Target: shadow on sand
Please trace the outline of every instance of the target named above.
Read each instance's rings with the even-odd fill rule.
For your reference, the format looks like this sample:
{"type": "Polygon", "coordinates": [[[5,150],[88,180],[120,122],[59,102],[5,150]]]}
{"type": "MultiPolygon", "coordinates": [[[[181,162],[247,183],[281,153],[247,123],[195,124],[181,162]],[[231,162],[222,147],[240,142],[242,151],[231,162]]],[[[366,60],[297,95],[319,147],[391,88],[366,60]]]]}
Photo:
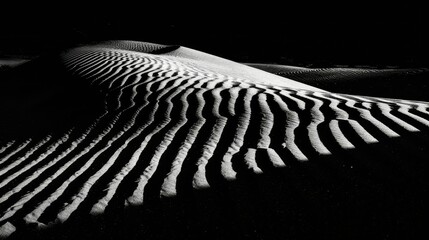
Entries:
{"type": "MultiPolygon", "coordinates": [[[[427,132],[384,141],[376,144],[358,146],[353,150],[332,149],[336,154],[327,156],[311,156],[309,162],[286,161],[287,167],[278,170],[261,164],[264,174],[258,175],[240,170],[241,166],[234,165],[240,173],[234,182],[219,181],[213,182],[211,188],[195,190],[188,186],[177,189],[178,195],[174,197],[160,198],[158,192],[146,192],[143,206],[119,208],[120,204],[112,204],[103,215],[93,216],[82,212],[75,214],[64,224],[42,230],[28,228],[11,236],[11,239],[316,239],[415,239],[424,231],[428,222],[426,217],[428,212],[427,200],[429,163],[425,159],[429,152],[422,144],[411,144],[407,151],[400,150],[399,146],[409,145],[417,137],[427,137],[427,132]]],[[[283,159],[292,159],[287,151],[281,152],[283,159]]],[[[258,160],[264,158],[264,152],[259,152],[258,160]]]]}
{"type": "Polygon", "coordinates": [[[58,132],[65,132],[72,126],[78,126],[82,124],[90,122],[104,109],[103,100],[95,89],[88,87],[88,83],[73,77],[71,74],[66,72],[58,56],[45,56],[40,58],[8,70],[1,73],[0,78],[1,85],[0,92],[0,113],[2,117],[0,119],[0,140],[16,139],[20,137],[28,137],[41,136],[58,132]]]}

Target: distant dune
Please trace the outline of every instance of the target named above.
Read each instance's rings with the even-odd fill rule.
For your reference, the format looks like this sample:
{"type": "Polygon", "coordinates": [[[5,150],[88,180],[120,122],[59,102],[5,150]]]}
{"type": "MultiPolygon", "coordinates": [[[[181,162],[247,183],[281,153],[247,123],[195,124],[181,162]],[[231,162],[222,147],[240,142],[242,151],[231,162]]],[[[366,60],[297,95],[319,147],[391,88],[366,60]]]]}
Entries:
{"type": "Polygon", "coordinates": [[[426,74],[426,70],[305,69],[270,66],[255,66],[275,74],[184,47],[128,41],[111,41],[70,49],[30,61],[0,75],[0,198],[0,237],[14,239],[307,239],[358,239],[400,237],[415,238],[426,229],[429,153],[429,106],[419,89],[414,89],[421,101],[393,98],[402,96],[399,90],[392,95],[385,95],[381,87],[373,84],[379,76],[385,85],[388,79],[426,74]]]}
{"type": "Polygon", "coordinates": [[[308,68],[283,65],[249,63],[248,65],[277,75],[285,77],[330,91],[341,93],[375,96],[393,98],[409,99],[425,101],[429,101],[429,95],[427,94],[429,90],[429,68],[418,68],[412,69],[408,68],[386,68],[382,69],[368,68],[348,68],[344,67],[322,68],[308,68]]]}
{"type": "Polygon", "coordinates": [[[13,67],[19,65],[28,61],[29,61],[28,59],[12,58],[0,58],[0,67],[5,66],[13,67]]]}

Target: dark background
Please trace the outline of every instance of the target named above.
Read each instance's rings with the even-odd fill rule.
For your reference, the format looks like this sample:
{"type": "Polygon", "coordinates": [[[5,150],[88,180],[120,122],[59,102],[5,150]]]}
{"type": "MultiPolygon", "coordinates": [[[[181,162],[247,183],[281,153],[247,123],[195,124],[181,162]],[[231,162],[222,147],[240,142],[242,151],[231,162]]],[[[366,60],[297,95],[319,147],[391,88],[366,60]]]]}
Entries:
{"type": "Polygon", "coordinates": [[[0,34],[0,57],[24,57],[33,56],[79,44],[108,39],[122,39],[181,45],[196,49],[241,62],[258,62],[288,64],[307,66],[325,66],[342,65],[355,66],[364,65],[376,67],[394,66],[399,67],[424,67],[429,65],[426,55],[428,51],[426,18],[423,6],[404,5],[376,7],[372,5],[358,4],[324,6],[315,6],[310,3],[294,4],[287,2],[276,5],[254,5],[250,11],[243,6],[215,5],[203,2],[193,6],[163,3],[156,4],[116,2],[93,7],[87,4],[80,4],[53,6],[34,6],[3,8],[7,14],[1,17],[2,28],[0,34]]]}

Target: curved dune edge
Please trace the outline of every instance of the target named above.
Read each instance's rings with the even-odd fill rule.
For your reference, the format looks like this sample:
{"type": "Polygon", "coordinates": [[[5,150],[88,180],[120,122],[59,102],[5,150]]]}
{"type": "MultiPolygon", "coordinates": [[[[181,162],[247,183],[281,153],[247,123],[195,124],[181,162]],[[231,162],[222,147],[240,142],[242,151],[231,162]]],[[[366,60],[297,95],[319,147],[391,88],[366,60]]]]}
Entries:
{"type": "Polygon", "coordinates": [[[246,65],[260,69],[280,76],[285,77],[329,91],[348,94],[372,96],[400,99],[410,99],[424,101],[429,101],[429,98],[426,93],[429,89],[429,85],[427,82],[429,75],[429,68],[381,68],[377,69],[373,68],[355,67],[351,68],[347,67],[311,68],[290,66],[286,65],[270,64],[247,63],[246,65]]]}
{"type": "Polygon", "coordinates": [[[141,44],[141,42],[129,41],[107,41],[94,46],[112,48],[119,50],[123,50],[142,53],[150,53],[167,57],[173,61],[176,61],[192,65],[220,74],[233,77],[246,81],[251,81],[254,83],[283,86],[296,88],[323,91],[317,88],[288,79],[284,77],[279,77],[274,74],[267,74],[267,72],[232,61],[196,50],[181,46],[172,46],[149,43],[141,44]]]}
{"type": "MultiPolygon", "coordinates": [[[[362,178],[353,179],[357,173],[350,170],[355,164],[362,171],[384,172],[384,166],[377,165],[381,155],[386,154],[394,161],[401,161],[400,156],[412,154],[414,159],[425,158],[417,153],[427,136],[429,124],[429,104],[425,102],[349,95],[329,92],[194,50],[135,42],[112,42],[66,50],[61,56],[63,67],[78,80],[87,82],[89,87],[97,89],[104,98],[104,107],[98,116],[63,132],[32,139],[12,139],[0,145],[0,237],[4,238],[22,230],[52,228],[77,218],[85,218],[111,214],[124,209],[143,206],[177,196],[193,198],[192,191],[211,189],[233,196],[228,184],[262,176],[277,176],[278,171],[302,168],[327,163],[348,181],[361,184],[362,178]],[[404,151],[391,155],[389,146],[371,150],[371,146],[403,138],[408,142],[393,143],[392,147],[402,147],[404,151]],[[350,155],[348,151],[354,151],[357,155],[350,155]]],[[[406,172],[404,178],[419,186],[425,186],[425,176],[406,172]]],[[[330,183],[331,175],[316,167],[315,178],[320,177],[330,183]]],[[[255,181],[243,182],[249,188],[255,181]]],[[[412,170],[414,166],[399,166],[412,170]]]]}

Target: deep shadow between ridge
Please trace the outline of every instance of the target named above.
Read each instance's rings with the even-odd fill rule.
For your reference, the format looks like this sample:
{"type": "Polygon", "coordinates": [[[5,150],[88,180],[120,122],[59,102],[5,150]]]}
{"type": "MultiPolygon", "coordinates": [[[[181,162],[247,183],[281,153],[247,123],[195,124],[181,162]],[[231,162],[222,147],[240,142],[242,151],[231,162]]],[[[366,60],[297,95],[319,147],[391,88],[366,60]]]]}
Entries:
{"type": "MultiPolygon", "coordinates": [[[[193,190],[190,194],[167,198],[160,198],[154,195],[140,207],[129,207],[121,209],[110,209],[105,214],[97,216],[75,214],[64,224],[43,230],[29,229],[12,235],[10,239],[178,239],[311,239],[315,238],[330,239],[362,239],[405,238],[412,239],[426,234],[425,227],[428,222],[426,218],[429,209],[427,205],[427,173],[429,165],[425,159],[429,152],[418,140],[429,136],[427,131],[422,133],[405,135],[397,139],[385,139],[376,144],[368,145],[358,144],[355,150],[345,150],[330,148],[336,155],[322,156],[311,156],[309,162],[295,162],[287,151],[280,152],[288,167],[281,169],[263,168],[265,174],[257,175],[242,170],[234,182],[220,182],[210,189],[193,190]],[[414,146],[404,151],[396,150],[404,146],[410,146],[410,142],[418,142],[414,146]]],[[[259,152],[259,159],[264,158],[264,154],[259,152]]]]}

